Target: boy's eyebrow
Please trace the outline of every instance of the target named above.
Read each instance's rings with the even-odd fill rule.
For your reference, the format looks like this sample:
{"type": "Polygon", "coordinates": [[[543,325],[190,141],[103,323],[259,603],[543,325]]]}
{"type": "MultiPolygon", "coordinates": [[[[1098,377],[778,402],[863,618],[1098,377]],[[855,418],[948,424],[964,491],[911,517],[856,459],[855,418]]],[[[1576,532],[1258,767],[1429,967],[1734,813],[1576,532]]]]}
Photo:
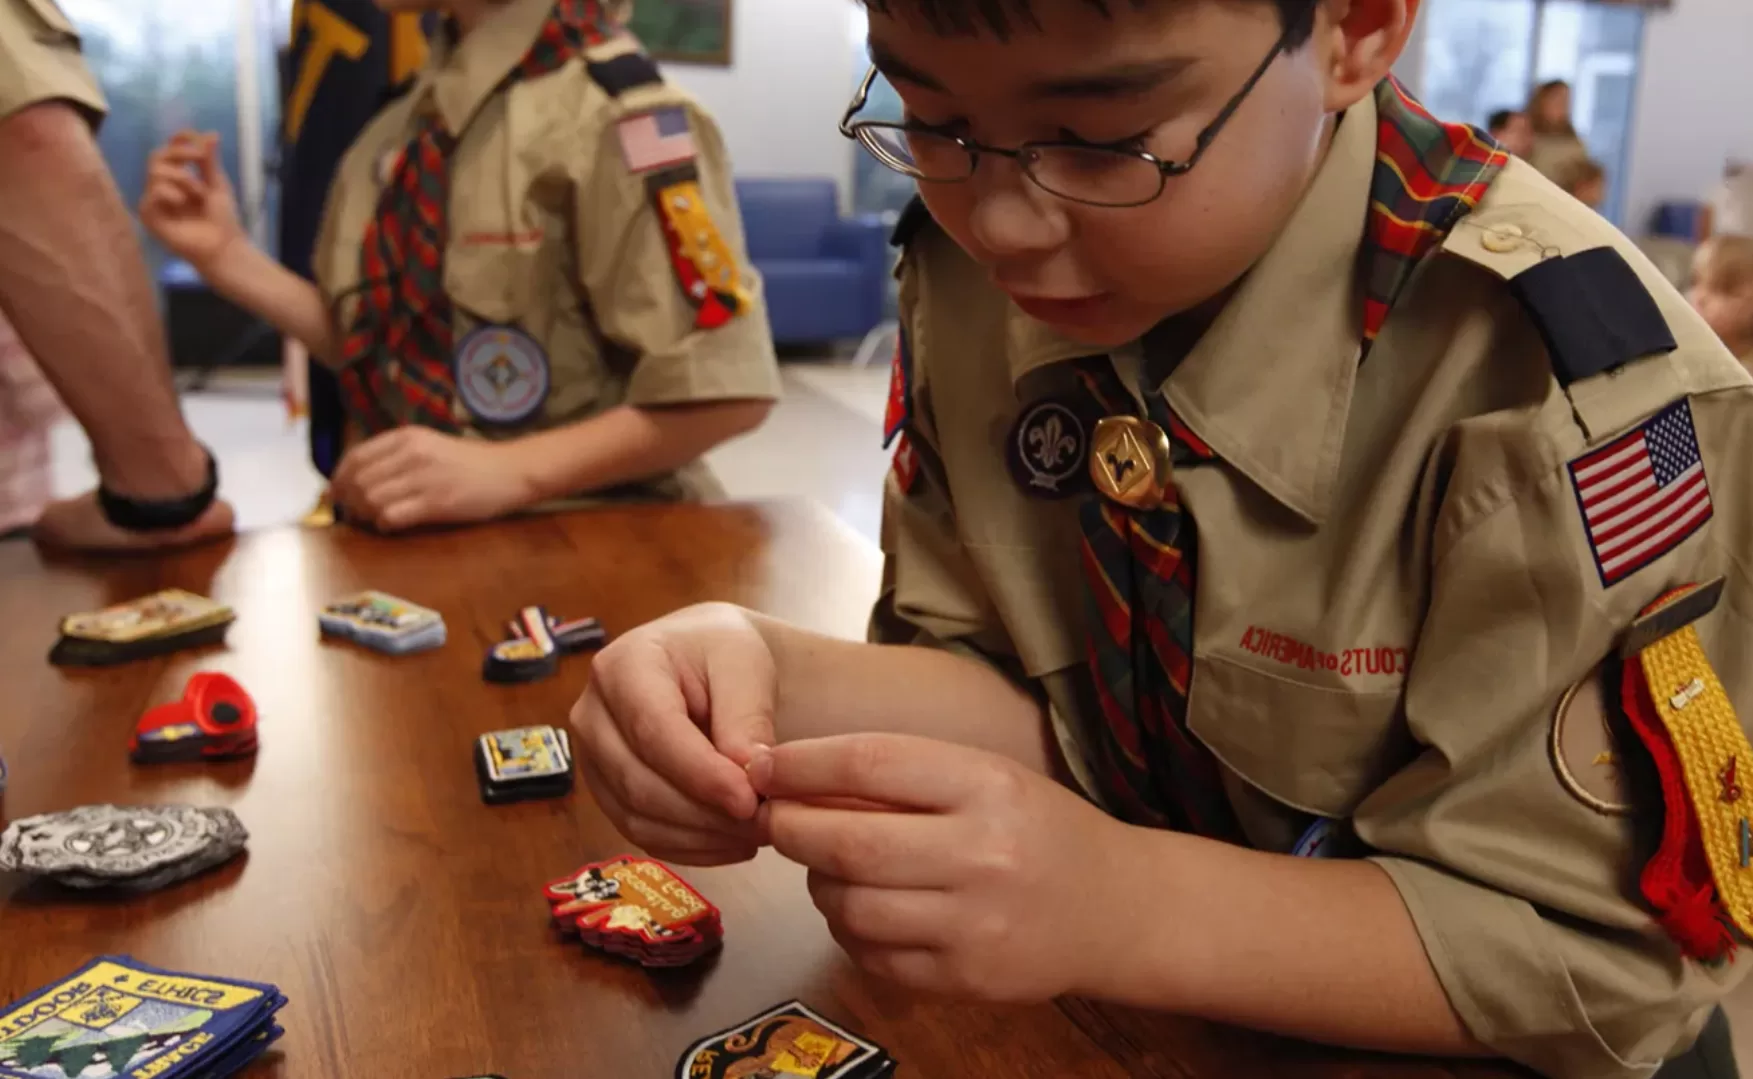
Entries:
{"type": "MultiPolygon", "coordinates": [[[[1030,83],[1026,92],[1030,97],[1050,99],[1112,99],[1136,96],[1153,90],[1177,77],[1198,62],[1194,57],[1169,57],[1161,59],[1123,63],[1098,71],[1043,79],[1030,83]]],[[[867,45],[872,64],[891,82],[904,81],[928,90],[947,92],[943,84],[929,74],[910,64],[873,40],[867,45]]]]}

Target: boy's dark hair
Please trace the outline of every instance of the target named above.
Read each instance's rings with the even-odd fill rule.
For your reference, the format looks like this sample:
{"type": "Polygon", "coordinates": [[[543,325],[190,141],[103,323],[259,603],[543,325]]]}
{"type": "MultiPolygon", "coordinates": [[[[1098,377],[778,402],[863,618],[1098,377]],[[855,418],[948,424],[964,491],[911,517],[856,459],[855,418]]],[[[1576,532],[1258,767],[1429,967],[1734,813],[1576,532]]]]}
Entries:
{"type": "Polygon", "coordinates": [[[1490,114],[1487,125],[1488,132],[1495,133],[1505,128],[1519,111],[1514,109],[1499,109],[1490,114]]]}
{"type": "MultiPolygon", "coordinates": [[[[904,8],[918,14],[939,34],[958,36],[990,32],[1002,40],[1008,37],[1016,24],[1040,28],[1029,0],[860,0],[867,8],[885,14],[896,8],[904,8]]],[[[1287,44],[1288,49],[1300,48],[1312,36],[1314,20],[1307,15],[1321,0],[1269,0],[1279,11],[1281,21],[1286,28],[1296,28],[1287,44]]],[[[1133,7],[1143,7],[1152,0],[1082,0],[1090,7],[1105,16],[1109,15],[1112,6],[1129,2],[1133,7]]]]}

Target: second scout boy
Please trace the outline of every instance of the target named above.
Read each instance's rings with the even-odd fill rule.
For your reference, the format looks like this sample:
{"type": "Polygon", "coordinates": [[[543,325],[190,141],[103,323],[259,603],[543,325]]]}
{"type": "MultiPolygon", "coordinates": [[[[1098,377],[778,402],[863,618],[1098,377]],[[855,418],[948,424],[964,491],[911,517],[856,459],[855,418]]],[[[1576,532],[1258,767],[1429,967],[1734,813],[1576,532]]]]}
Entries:
{"type": "Polygon", "coordinates": [[[348,413],[348,447],[333,477],[332,496],[347,517],[385,530],[483,520],[576,497],[702,497],[717,490],[699,458],[710,448],[761,423],[778,392],[778,373],[757,275],[746,259],[725,150],[718,128],[687,95],[663,81],[636,41],[596,0],[379,0],[390,10],[437,8],[449,16],[426,69],[363,130],[338,169],[314,259],[315,287],[249,244],[211,137],[184,132],[155,154],[141,214],[154,235],[228,298],[305,343],[313,356],[337,368],[348,413]]]}
{"type": "Polygon", "coordinates": [[[809,868],[811,893],[836,938],[863,968],[914,986],[1001,1000],[1079,994],[1354,1047],[1505,1058],[1561,1079],[1734,1074],[1719,1001],[1742,978],[1753,915],[1753,809],[1741,716],[1753,708],[1753,509],[1743,471],[1753,459],[1753,380],[1628,240],[1477,131],[1430,116],[1390,75],[1416,18],[1416,0],[870,0],[870,55],[905,104],[904,118],[866,114],[860,93],[843,126],[883,163],[918,180],[923,201],[906,217],[885,530],[886,572],[870,645],[836,641],[726,605],[687,610],[623,636],[602,654],[573,717],[583,774],[611,819],[652,855],[701,864],[738,861],[766,843],[809,868]]]}

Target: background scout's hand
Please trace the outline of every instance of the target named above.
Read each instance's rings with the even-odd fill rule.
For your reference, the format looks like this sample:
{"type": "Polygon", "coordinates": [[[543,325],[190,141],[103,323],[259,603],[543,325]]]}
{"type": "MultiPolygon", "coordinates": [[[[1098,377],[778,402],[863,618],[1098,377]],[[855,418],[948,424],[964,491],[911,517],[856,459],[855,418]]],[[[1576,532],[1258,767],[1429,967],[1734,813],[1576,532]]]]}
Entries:
{"type": "Polygon", "coordinates": [[[240,221],[235,195],[218,157],[219,135],[182,131],[150,156],[147,185],[138,208],[144,225],[161,244],[206,275],[225,250],[235,241],[249,242],[240,221]]]}
{"type": "Polygon", "coordinates": [[[502,516],[532,501],[517,469],[517,452],[514,445],[455,436],[412,425],[381,433],[348,450],[336,469],[331,488],[334,502],[343,508],[349,518],[391,532],[424,525],[477,522],[502,516]]]}
{"type": "Polygon", "coordinates": [[[777,667],[765,640],[746,613],[726,604],[689,608],[626,633],[596,656],[586,691],[571,713],[582,774],[601,808],[624,836],[657,858],[693,865],[729,864],[753,858],[760,841],[755,821],[758,799],[741,763],[774,741],[777,667]]]}
{"type": "Polygon", "coordinates": [[[755,789],[769,799],[762,810],[774,849],[809,868],[810,891],[836,939],[865,970],[916,988],[993,1000],[1030,1001],[1092,989],[1114,948],[1128,946],[1125,889],[1104,883],[1118,878],[1126,827],[1052,780],[998,754],[911,735],[852,734],[790,742],[759,754],[748,770],[755,789]],[[894,811],[830,807],[821,801],[848,798],[902,807],[894,811]]]}
{"type": "Polygon", "coordinates": [[[181,528],[160,531],[134,532],[121,529],[107,522],[94,490],[73,498],[53,502],[45,508],[34,528],[34,538],[44,547],[106,552],[149,551],[190,545],[233,534],[235,519],[231,505],[217,499],[200,518],[181,528]]]}

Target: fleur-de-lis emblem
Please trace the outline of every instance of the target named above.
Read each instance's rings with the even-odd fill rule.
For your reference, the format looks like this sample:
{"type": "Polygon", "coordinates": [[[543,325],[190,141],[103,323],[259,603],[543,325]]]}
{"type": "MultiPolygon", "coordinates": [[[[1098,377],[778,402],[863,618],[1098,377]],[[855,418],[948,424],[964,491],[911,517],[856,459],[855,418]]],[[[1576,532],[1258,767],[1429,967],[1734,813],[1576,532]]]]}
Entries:
{"type": "Polygon", "coordinates": [[[1077,440],[1066,432],[1061,417],[1049,414],[1041,424],[1029,430],[1027,437],[1033,454],[1043,470],[1055,471],[1061,462],[1077,451],[1077,440]]]}

